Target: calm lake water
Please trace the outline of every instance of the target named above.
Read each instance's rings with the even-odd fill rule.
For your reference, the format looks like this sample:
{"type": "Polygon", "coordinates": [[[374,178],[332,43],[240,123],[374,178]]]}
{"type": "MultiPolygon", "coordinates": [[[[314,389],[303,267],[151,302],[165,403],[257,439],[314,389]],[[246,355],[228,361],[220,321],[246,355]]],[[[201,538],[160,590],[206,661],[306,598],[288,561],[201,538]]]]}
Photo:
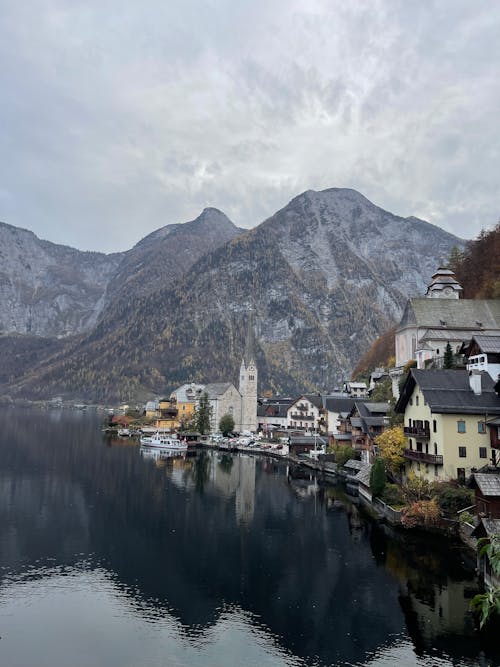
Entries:
{"type": "Polygon", "coordinates": [[[338,488],[326,486],[268,459],[207,452],[186,460],[156,460],[144,454],[136,443],[105,440],[100,431],[102,416],[80,412],[42,412],[2,409],[0,415],[0,666],[5,667],[203,667],[246,666],[266,667],[342,665],[398,666],[499,665],[498,655],[476,635],[467,605],[478,588],[472,565],[460,548],[419,540],[407,534],[392,533],[367,519],[338,488]]]}

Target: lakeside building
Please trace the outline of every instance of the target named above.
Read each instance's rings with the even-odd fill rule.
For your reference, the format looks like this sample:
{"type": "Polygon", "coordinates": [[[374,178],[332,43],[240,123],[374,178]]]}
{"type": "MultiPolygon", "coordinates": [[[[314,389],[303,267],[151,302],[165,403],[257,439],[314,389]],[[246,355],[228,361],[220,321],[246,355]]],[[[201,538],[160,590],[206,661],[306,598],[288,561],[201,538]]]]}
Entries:
{"type": "Polygon", "coordinates": [[[500,336],[500,299],[461,299],[463,290],[450,269],[440,267],[434,275],[424,297],[412,298],[408,300],[395,334],[395,352],[396,358],[395,367],[390,373],[393,383],[393,395],[398,398],[399,392],[398,383],[405,365],[412,360],[416,360],[418,369],[424,369],[431,363],[438,366],[442,362],[447,344],[451,346],[454,354],[460,353],[462,346],[478,335],[500,336]]]}
{"type": "Polygon", "coordinates": [[[457,479],[463,482],[473,473],[489,465],[497,466],[500,461],[500,447],[493,444],[498,433],[498,419],[500,415],[500,383],[495,383],[487,373],[454,369],[429,370],[411,369],[395,407],[395,411],[404,415],[404,432],[409,444],[404,452],[406,472],[413,471],[429,480],[448,480],[457,479]]]}

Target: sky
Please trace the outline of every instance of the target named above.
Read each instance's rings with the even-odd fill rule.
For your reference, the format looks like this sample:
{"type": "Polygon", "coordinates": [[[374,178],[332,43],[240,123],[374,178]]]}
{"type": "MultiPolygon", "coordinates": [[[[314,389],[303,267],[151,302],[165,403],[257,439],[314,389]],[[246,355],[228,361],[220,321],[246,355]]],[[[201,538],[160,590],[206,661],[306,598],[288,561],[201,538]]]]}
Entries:
{"type": "Polygon", "coordinates": [[[87,250],[109,252],[126,250],[159,226],[195,219],[206,205],[220,208],[237,226],[249,228],[262,222],[303,191],[339,187],[355,188],[380,207],[402,216],[416,215],[466,239],[494,226],[500,218],[500,3],[495,0],[152,0],[3,0],[0,15],[0,221],[31,230],[41,238],[87,250]]]}

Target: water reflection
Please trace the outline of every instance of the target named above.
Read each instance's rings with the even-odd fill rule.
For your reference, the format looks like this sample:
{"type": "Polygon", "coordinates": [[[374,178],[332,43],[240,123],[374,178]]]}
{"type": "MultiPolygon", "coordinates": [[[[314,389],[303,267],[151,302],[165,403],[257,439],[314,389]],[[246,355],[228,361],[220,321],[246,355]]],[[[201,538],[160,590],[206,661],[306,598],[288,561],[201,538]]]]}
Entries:
{"type": "MultiPolygon", "coordinates": [[[[467,614],[468,600],[477,587],[472,570],[459,553],[443,543],[428,544],[374,525],[341,491],[276,461],[204,451],[194,458],[145,457],[139,446],[108,446],[101,436],[96,418],[68,413],[55,421],[43,415],[0,412],[0,619],[10,641],[0,643],[1,664],[40,664],[15,658],[29,649],[15,642],[42,598],[48,605],[38,610],[47,638],[57,631],[83,644],[81,624],[88,634],[110,632],[88,664],[214,664],[333,665],[356,664],[480,664],[481,645],[467,614]],[[128,650],[113,652],[114,642],[124,642],[128,650]],[[94,616],[85,617],[86,604],[95,608],[94,616]],[[156,639],[169,649],[160,655],[156,639]],[[2,651],[9,651],[9,661],[2,661],[2,651]],[[58,612],[60,603],[67,611],[63,617],[58,612]]],[[[63,658],[47,648],[52,666],[78,664],[68,652],[63,658]]]]}

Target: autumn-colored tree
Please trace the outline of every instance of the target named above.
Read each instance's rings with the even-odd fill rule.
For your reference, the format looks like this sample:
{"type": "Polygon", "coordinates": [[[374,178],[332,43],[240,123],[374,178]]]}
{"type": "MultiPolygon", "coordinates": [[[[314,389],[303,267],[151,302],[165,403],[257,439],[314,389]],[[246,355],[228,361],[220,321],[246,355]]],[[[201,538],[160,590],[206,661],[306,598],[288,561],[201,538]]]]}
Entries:
{"type": "Polygon", "coordinates": [[[491,231],[482,230],[477,239],[468,242],[463,252],[459,252],[456,248],[452,250],[449,261],[450,268],[455,272],[457,279],[464,288],[464,297],[489,299],[500,298],[500,264],[498,260],[500,253],[500,221],[491,231]]]}
{"type": "Polygon", "coordinates": [[[380,454],[389,470],[395,477],[399,477],[405,461],[403,454],[406,445],[406,441],[402,427],[398,426],[394,426],[385,430],[374,440],[379,449],[380,454]]]}
{"type": "Polygon", "coordinates": [[[422,500],[430,500],[433,494],[433,489],[431,483],[423,477],[417,476],[414,472],[410,472],[407,477],[407,478],[402,486],[402,491],[405,501],[409,504],[422,500]]]}
{"type": "Polygon", "coordinates": [[[402,525],[406,528],[422,527],[427,528],[439,525],[441,517],[439,507],[436,499],[434,498],[430,500],[419,500],[414,502],[407,508],[402,511],[401,521],[402,525]]]}

